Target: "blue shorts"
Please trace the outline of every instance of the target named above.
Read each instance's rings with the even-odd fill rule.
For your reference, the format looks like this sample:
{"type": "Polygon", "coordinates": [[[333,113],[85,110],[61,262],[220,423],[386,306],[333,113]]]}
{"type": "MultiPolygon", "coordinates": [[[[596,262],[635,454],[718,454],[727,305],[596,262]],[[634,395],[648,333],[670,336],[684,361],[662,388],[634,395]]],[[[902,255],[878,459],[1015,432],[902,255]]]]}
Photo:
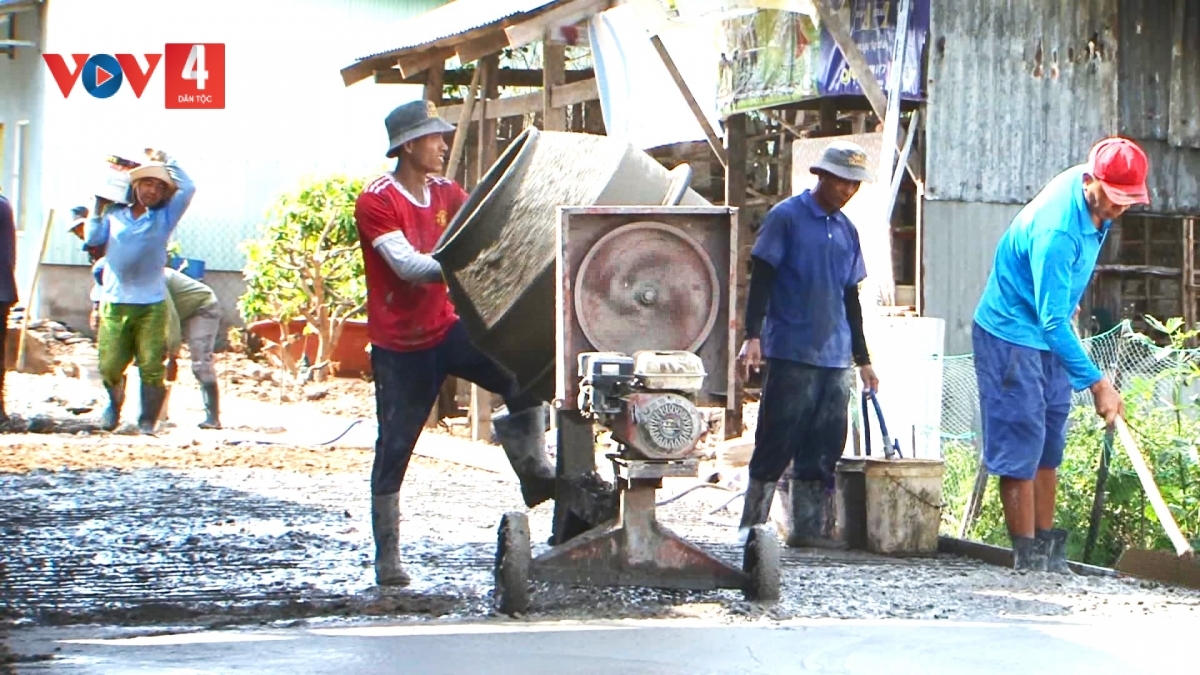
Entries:
{"type": "Polygon", "coordinates": [[[1067,420],[1071,405],[1072,389],[1068,375],[1060,359],[1050,352],[1017,345],[994,336],[975,323],[972,337],[981,413],[985,464],[989,474],[1031,481],[1039,468],[1057,469],[1061,463],[1066,442],[1067,420]]]}

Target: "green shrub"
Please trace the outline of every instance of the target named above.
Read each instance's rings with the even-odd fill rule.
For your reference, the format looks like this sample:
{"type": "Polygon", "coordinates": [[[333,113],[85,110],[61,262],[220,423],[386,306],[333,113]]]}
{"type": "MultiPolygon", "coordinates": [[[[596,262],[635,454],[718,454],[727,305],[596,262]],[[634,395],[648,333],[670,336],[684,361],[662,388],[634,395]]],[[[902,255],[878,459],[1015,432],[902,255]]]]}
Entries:
{"type": "MultiPolygon", "coordinates": [[[[1096,492],[1097,474],[1102,456],[1108,452],[1109,474],[1104,487],[1104,507],[1092,556],[1086,562],[1111,567],[1127,547],[1174,550],[1150,503],[1138,477],[1119,441],[1108,440],[1103,425],[1090,406],[1073,409],[1059,480],[1056,526],[1069,530],[1068,557],[1082,561],[1096,492]]],[[[1123,387],[1129,427],[1178,526],[1200,548],[1200,466],[1196,448],[1200,433],[1200,407],[1195,399],[1188,399],[1185,392],[1197,376],[1197,369],[1182,348],[1196,333],[1182,331],[1182,320],[1174,319],[1163,324],[1147,316],[1147,322],[1171,338],[1172,346],[1159,349],[1156,357],[1170,360],[1158,375],[1134,378],[1123,387]]],[[[944,499],[947,504],[942,533],[956,537],[973,488],[978,455],[974,447],[957,441],[945,445],[944,499]]],[[[966,535],[970,538],[1001,546],[1010,545],[998,493],[998,480],[990,477],[979,517],[966,535]]],[[[1147,341],[1147,336],[1134,336],[1138,340],[1147,341]]]]}

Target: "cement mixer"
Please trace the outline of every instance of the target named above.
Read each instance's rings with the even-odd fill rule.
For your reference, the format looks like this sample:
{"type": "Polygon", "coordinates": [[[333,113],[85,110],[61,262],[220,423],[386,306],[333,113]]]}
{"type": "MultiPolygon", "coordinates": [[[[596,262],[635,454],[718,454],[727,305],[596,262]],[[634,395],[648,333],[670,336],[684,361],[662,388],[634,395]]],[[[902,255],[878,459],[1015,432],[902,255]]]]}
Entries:
{"type": "Polygon", "coordinates": [[[690,170],[686,165],[669,171],[638,149],[610,137],[529,129],[522,133],[490,169],[449,226],[432,255],[440,262],[454,303],[475,343],[514,373],[521,386],[552,404],[558,425],[558,488],[551,550],[533,558],[526,514],[512,511],[501,519],[495,569],[497,606],[505,614],[527,611],[530,579],[584,585],[629,585],[690,589],[739,588],[751,599],[774,602],[779,592],[779,545],[773,528],[760,525],[747,539],[740,568],[713,556],[661,526],[655,519],[655,494],[665,477],[698,477],[697,445],[708,427],[699,406],[724,406],[733,393],[736,336],[731,318],[736,290],[737,209],[713,206],[689,188],[690,170]],[[616,495],[595,484],[595,425],[610,430],[619,448],[607,456],[616,478],[616,495]]]}

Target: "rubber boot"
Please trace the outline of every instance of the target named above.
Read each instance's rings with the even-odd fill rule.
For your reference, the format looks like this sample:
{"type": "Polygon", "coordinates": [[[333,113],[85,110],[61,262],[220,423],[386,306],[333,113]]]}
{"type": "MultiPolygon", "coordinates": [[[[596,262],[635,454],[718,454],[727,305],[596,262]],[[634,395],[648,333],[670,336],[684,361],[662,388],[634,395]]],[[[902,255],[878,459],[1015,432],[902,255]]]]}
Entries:
{"type": "Polygon", "coordinates": [[[824,484],[820,481],[792,480],[789,497],[792,528],[787,537],[786,545],[793,548],[806,547],[833,549],[844,549],[847,545],[828,536],[826,508],[828,502],[824,484]]]}
{"type": "Polygon", "coordinates": [[[141,408],[138,425],[141,434],[154,435],[164,401],[166,391],[164,386],[153,386],[142,383],[140,388],[141,408]]]}
{"type": "Polygon", "coordinates": [[[1014,563],[1013,569],[1019,571],[1034,571],[1043,572],[1047,570],[1046,542],[1035,537],[1031,538],[1011,536],[1014,563]]]}
{"type": "Polygon", "coordinates": [[[372,495],[372,527],[375,546],[375,559],[374,563],[376,584],[380,586],[407,586],[411,581],[409,575],[403,570],[400,559],[399,542],[399,493],[386,495],[372,495]]]}
{"type": "Polygon", "coordinates": [[[493,420],[493,430],[520,482],[522,495],[526,506],[532,508],[556,496],[556,468],[549,460],[545,447],[545,410],[541,405],[511,414],[493,420]]]}
{"type": "Polygon", "coordinates": [[[206,414],[206,419],[197,426],[202,429],[220,429],[221,425],[219,419],[219,392],[218,383],[214,382],[212,383],[201,383],[201,389],[202,397],[206,414]]]}
{"type": "Polygon", "coordinates": [[[125,395],[125,380],[123,377],[118,384],[112,387],[105,387],[109,397],[109,404],[102,416],[101,423],[102,428],[107,431],[112,431],[116,429],[120,422],[120,416],[124,401],[125,395]]]}
{"type": "Polygon", "coordinates": [[[750,529],[757,525],[766,523],[769,517],[771,505],[776,491],[776,482],[767,482],[754,479],[750,479],[744,500],[743,512],[739,526],[738,535],[739,544],[744,546],[747,540],[750,529]]]}
{"type": "Polygon", "coordinates": [[[1034,536],[1041,544],[1047,557],[1046,571],[1053,573],[1073,576],[1074,572],[1069,568],[1066,556],[1066,545],[1068,533],[1065,529],[1053,529],[1049,530],[1038,530],[1034,536]]]}

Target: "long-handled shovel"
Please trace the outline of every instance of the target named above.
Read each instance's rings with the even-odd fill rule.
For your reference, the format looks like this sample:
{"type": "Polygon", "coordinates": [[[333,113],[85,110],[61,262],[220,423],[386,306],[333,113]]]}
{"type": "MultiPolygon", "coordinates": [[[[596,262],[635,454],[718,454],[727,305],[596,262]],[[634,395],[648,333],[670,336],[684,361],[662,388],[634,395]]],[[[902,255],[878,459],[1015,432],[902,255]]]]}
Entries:
{"type": "Polygon", "coordinates": [[[1132,575],[1200,589],[1200,565],[1196,561],[1193,547],[1181,531],[1162,496],[1148,467],[1124,419],[1118,416],[1115,423],[1116,433],[1139,478],[1159,520],[1175,548],[1175,556],[1166,551],[1153,551],[1130,548],[1123,552],[1116,566],[1118,571],[1132,575]]]}

